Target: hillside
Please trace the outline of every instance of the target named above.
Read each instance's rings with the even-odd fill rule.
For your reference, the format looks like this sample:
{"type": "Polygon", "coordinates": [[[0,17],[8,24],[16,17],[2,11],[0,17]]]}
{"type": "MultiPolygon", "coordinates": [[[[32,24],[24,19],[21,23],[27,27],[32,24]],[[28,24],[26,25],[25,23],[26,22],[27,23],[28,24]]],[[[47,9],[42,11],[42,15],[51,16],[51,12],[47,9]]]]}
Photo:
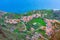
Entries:
{"type": "MultiPolygon", "coordinates": [[[[34,10],[34,11],[27,12],[23,14],[15,14],[15,13],[9,13],[7,12],[6,14],[5,12],[0,12],[0,16],[1,18],[0,18],[0,24],[1,26],[0,26],[0,30],[1,32],[0,32],[0,38],[1,40],[34,40],[35,39],[35,40],[50,40],[51,38],[50,38],[50,35],[51,37],[53,36],[51,36],[52,33],[51,33],[52,31],[54,32],[53,30],[60,30],[60,28],[59,28],[60,27],[60,23],[59,22],[60,22],[60,19],[59,20],[60,16],[59,15],[60,15],[59,9],[58,11],[54,11],[54,10],[36,10],[36,11],[34,10]],[[56,27],[55,27],[55,24],[56,24],[56,27]],[[56,14],[58,13],[59,15],[56,14]],[[57,26],[59,26],[57,27],[57,26]],[[52,29],[54,29],[52,30],[52,29]],[[48,31],[48,30],[50,30],[48,31]],[[57,15],[57,16],[56,15],[57,15]],[[5,37],[4,37],[5,36],[5,37]]],[[[57,33],[56,33],[57,34],[57,33]]],[[[53,34],[54,35],[54,34],[53,34]]],[[[54,39],[53,39],[54,40],[54,39]]]]}

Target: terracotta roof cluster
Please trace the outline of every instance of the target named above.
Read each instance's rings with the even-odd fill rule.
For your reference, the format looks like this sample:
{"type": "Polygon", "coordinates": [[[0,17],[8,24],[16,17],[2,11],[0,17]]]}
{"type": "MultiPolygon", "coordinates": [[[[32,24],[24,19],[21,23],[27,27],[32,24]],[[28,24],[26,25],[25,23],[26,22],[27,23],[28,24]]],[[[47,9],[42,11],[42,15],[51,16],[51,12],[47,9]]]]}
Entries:
{"type": "Polygon", "coordinates": [[[42,17],[41,16],[41,14],[34,14],[30,16],[23,16],[22,19],[24,22],[27,22],[33,19],[34,18],[42,17]]]}
{"type": "Polygon", "coordinates": [[[20,19],[9,19],[4,21],[7,23],[14,24],[16,24],[20,22],[20,19]]]}

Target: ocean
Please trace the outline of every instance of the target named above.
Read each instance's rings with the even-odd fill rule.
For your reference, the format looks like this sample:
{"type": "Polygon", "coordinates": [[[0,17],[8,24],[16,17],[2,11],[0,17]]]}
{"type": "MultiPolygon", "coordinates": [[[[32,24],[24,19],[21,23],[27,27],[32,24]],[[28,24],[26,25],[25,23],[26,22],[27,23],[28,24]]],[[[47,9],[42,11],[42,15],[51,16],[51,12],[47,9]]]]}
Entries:
{"type": "Polygon", "coordinates": [[[60,0],[0,0],[0,9],[1,11],[10,12],[18,13],[25,12],[33,10],[37,10],[46,9],[60,9],[60,0]]]}

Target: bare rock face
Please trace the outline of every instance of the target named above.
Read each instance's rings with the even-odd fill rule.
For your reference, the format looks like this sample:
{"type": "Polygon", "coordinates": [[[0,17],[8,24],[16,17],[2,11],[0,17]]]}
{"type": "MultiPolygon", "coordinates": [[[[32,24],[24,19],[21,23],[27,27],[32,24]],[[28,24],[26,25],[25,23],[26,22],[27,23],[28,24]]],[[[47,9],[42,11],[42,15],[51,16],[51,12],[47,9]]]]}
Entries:
{"type": "Polygon", "coordinates": [[[50,40],[60,40],[60,30],[56,31],[54,35],[53,34],[50,40]]]}
{"type": "Polygon", "coordinates": [[[55,37],[54,35],[55,40],[60,40],[60,30],[58,30],[57,32],[56,30],[55,37]]]}
{"type": "Polygon", "coordinates": [[[50,40],[60,40],[60,28],[59,30],[60,26],[60,23],[59,22],[55,22],[55,24],[56,28],[51,36],[50,40]]]}
{"type": "Polygon", "coordinates": [[[60,40],[60,30],[58,30],[55,35],[56,40],[60,40]]]}

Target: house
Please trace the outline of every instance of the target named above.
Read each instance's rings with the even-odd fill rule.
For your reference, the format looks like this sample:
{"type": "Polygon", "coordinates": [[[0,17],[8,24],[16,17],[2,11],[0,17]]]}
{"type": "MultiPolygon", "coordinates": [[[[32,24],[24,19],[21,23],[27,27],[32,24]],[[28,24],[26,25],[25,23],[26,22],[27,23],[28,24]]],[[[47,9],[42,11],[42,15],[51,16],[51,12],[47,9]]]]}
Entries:
{"type": "Polygon", "coordinates": [[[27,16],[23,16],[25,17],[22,17],[22,20],[25,22],[27,22],[27,16]]]}
{"type": "Polygon", "coordinates": [[[25,16],[21,19],[25,22],[31,21],[30,20],[34,17],[31,16],[25,16]]]}
{"type": "Polygon", "coordinates": [[[41,14],[36,13],[38,14],[33,14],[32,17],[35,18],[41,17],[41,14]]]}
{"type": "Polygon", "coordinates": [[[20,22],[20,19],[9,19],[4,21],[7,23],[14,24],[16,24],[20,22]]]}

